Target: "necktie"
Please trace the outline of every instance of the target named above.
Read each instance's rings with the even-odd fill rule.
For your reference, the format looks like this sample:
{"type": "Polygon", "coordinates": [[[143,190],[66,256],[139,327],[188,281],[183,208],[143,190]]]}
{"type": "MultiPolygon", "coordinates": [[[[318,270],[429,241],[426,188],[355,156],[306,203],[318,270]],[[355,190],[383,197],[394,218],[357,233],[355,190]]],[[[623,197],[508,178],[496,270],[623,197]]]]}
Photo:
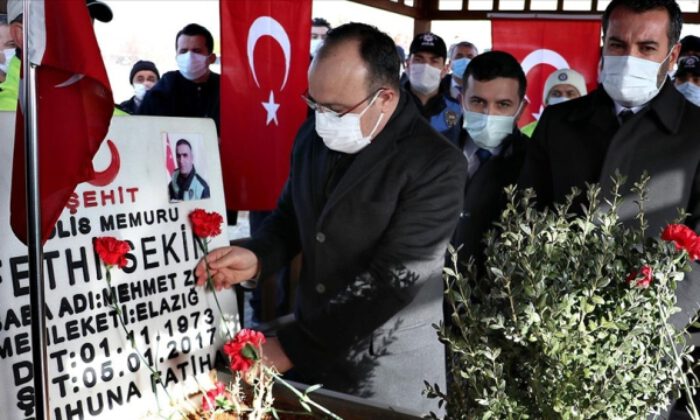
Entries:
{"type": "Polygon", "coordinates": [[[492,155],[492,153],[486,149],[480,148],[475,153],[479,160],[480,164],[484,164],[485,162],[489,160],[492,155]]]}
{"type": "Polygon", "coordinates": [[[634,116],[634,112],[628,109],[623,109],[618,115],[622,124],[625,124],[630,119],[634,116]]]}

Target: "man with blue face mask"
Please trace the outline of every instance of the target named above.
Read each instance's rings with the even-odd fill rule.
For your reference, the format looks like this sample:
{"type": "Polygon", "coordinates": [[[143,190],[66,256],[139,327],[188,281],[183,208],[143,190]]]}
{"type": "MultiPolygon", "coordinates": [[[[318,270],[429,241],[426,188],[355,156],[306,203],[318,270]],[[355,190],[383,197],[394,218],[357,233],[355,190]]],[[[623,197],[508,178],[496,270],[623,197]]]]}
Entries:
{"type": "Polygon", "coordinates": [[[187,24],[176,36],[176,62],[179,70],[165,73],[152,89],[147,92],[137,110],[136,114],[182,117],[197,117],[212,118],[219,131],[220,87],[220,76],[210,70],[209,66],[215,62],[216,56],[213,52],[214,45],[211,33],[205,28],[197,24],[187,24]]]}
{"type": "MultiPolygon", "coordinates": [[[[423,397],[424,381],[445,385],[444,347],[436,338],[431,324],[442,320],[442,271],[445,249],[458,219],[467,169],[465,159],[422,118],[412,99],[399,86],[399,58],[391,38],[370,25],[351,23],[332,29],[309,67],[309,90],[303,99],[315,113],[301,127],[294,142],[289,178],[276,208],[244,247],[226,247],[212,251],[207,258],[216,287],[226,287],[255,278],[264,279],[300,252],[303,259],[293,319],[263,344],[264,362],[307,384],[321,383],[327,389],[345,392],[420,416],[430,411],[440,412],[437,402],[423,397]]],[[[199,282],[206,281],[206,265],[201,261],[195,271],[199,282]]]]}
{"type": "Polygon", "coordinates": [[[429,121],[432,127],[456,144],[458,140],[461,118],[461,107],[458,101],[451,97],[443,82],[449,68],[446,64],[447,48],[442,38],[432,33],[423,33],[415,37],[410,46],[406,70],[407,77],[403,80],[402,86],[410,95],[425,119],[429,121]]]}
{"type": "MultiPolygon", "coordinates": [[[[534,187],[540,207],[563,202],[573,186],[585,191],[586,183],[600,183],[604,194],[609,197],[612,187],[612,179],[617,171],[628,178],[621,192],[626,199],[619,213],[625,223],[635,223],[637,195],[631,192],[632,185],[646,172],[651,178],[647,187],[646,216],[648,235],[657,238],[664,227],[678,218],[679,209],[688,214],[684,222],[696,231],[700,232],[700,122],[700,109],[686,101],[673,85],[667,75],[678,57],[682,15],[678,4],[672,0],[612,0],[603,15],[603,59],[600,79],[602,85],[586,96],[545,109],[532,138],[520,180],[520,187],[534,187]]],[[[670,318],[675,327],[684,327],[697,312],[700,300],[700,271],[693,263],[693,269],[679,285],[676,293],[681,311],[670,318]]],[[[570,210],[579,212],[586,197],[579,196],[570,210]]]]}
{"type": "Polygon", "coordinates": [[[678,69],[675,75],[674,84],[680,93],[681,92],[685,98],[696,106],[700,106],[700,57],[693,55],[681,58],[679,61],[678,69]]]}
{"type": "Polygon", "coordinates": [[[462,246],[460,251],[461,261],[466,261],[468,257],[475,257],[478,265],[482,262],[483,240],[484,235],[499,215],[505,202],[504,187],[517,181],[525,154],[526,142],[524,136],[517,127],[517,122],[525,107],[526,77],[518,61],[507,52],[491,51],[480,55],[471,60],[464,74],[462,105],[464,109],[464,122],[460,137],[460,147],[468,163],[468,182],[464,192],[464,206],[452,242],[455,247],[462,246]]]}
{"type": "Polygon", "coordinates": [[[455,44],[450,47],[449,55],[450,63],[449,61],[450,73],[443,80],[443,85],[449,86],[450,96],[457,101],[461,101],[461,94],[463,82],[462,79],[467,66],[472,59],[478,55],[478,50],[476,46],[470,42],[466,41],[462,41],[455,44]]]}

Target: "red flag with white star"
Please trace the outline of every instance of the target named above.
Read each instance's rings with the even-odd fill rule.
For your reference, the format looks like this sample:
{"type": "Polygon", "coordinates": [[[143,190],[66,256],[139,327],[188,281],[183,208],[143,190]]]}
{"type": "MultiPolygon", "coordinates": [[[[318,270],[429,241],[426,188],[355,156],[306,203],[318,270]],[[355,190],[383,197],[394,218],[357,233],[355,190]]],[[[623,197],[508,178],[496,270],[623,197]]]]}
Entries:
{"type": "Polygon", "coordinates": [[[220,2],[222,49],[221,108],[221,156],[227,208],[241,210],[266,210],[273,209],[288,175],[291,148],[296,132],[306,117],[307,108],[301,97],[307,86],[307,77],[310,55],[311,0],[250,0],[232,1],[228,0],[220,2]]]}

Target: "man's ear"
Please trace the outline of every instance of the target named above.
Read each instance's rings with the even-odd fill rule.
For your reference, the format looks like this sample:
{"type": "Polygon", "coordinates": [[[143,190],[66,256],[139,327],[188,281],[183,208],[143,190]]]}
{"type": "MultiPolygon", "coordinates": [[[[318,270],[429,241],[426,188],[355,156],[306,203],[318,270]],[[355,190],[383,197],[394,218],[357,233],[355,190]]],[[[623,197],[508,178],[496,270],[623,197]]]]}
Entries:
{"type": "Polygon", "coordinates": [[[527,98],[523,98],[521,105],[521,107],[519,111],[515,117],[515,119],[516,125],[520,119],[521,115],[522,116],[529,104],[529,102],[527,98]]]}
{"type": "Polygon", "coordinates": [[[380,108],[382,112],[387,112],[389,107],[394,101],[398,93],[392,89],[385,89],[380,92],[377,101],[380,108]]]}
{"type": "Polygon", "coordinates": [[[18,22],[14,22],[10,24],[10,33],[11,37],[19,49],[23,49],[23,27],[22,23],[18,22]]]}
{"type": "Polygon", "coordinates": [[[216,54],[212,53],[213,54],[210,54],[208,58],[208,62],[210,65],[215,63],[217,57],[216,54]]]}

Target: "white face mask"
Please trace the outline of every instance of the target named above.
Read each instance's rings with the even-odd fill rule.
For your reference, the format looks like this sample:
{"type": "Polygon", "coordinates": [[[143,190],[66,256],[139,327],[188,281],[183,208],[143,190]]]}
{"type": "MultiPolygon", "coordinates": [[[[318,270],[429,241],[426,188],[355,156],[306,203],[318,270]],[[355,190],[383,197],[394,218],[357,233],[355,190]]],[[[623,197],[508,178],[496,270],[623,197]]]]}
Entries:
{"type": "Polygon", "coordinates": [[[408,75],[411,88],[424,95],[428,95],[438,90],[441,78],[441,70],[427,64],[417,63],[412,63],[409,67],[409,73],[408,75]]]}
{"type": "Polygon", "coordinates": [[[603,66],[600,76],[600,80],[605,90],[614,101],[625,107],[634,107],[644,105],[657,95],[663,83],[659,87],[658,82],[659,72],[662,65],[670,57],[670,52],[661,63],[630,56],[604,56],[603,66]]]}
{"type": "Polygon", "coordinates": [[[685,82],[680,85],[676,86],[677,90],[689,101],[695,105],[700,107],[700,87],[693,83],[689,82],[685,82]]]}
{"type": "Polygon", "coordinates": [[[547,105],[554,105],[565,102],[570,100],[570,98],[565,97],[561,96],[563,97],[550,97],[547,102],[547,105]]]}
{"type": "Polygon", "coordinates": [[[505,138],[513,132],[515,125],[515,118],[519,113],[523,103],[521,103],[513,116],[490,115],[470,111],[467,109],[464,110],[463,128],[466,129],[472,139],[477,146],[492,152],[500,146],[505,138]]]}
{"type": "Polygon", "coordinates": [[[0,63],[0,72],[7,73],[10,60],[15,56],[15,51],[17,51],[13,48],[9,48],[11,49],[6,49],[1,52],[3,54],[4,58],[4,63],[0,63]]]}
{"type": "Polygon", "coordinates": [[[361,113],[357,114],[350,113],[340,117],[333,113],[315,111],[315,127],[318,134],[329,149],[343,153],[354,154],[358,152],[370,144],[373,136],[383,118],[384,113],[381,113],[374,127],[367,137],[362,135],[360,119],[373,104],[381,91],[378,91],[368,105],[361,113]]]}
{"type": "Polygon", "coordinates": [[[176,60],[180,73],[187,79],[192,81],[201,78],[207,73],[209,65],[207,56],[188,51],[187,53],[177,55],[176,60]]]}
{"type": "Polygon", "coordinates": [[[310,46],[310,54],[311,56],[315,56],[318,50],[322,45],[324,40],[322,39],[311,39],[310,46]]]}
{"type": "Polygon", "coordinates": [[[148,90],[144,84],[139,83],[135,83],[133,86],[134,90],[134,96],[136,97],[137,101],[141,101],[145,95],[146,91],[148,90]]]}

